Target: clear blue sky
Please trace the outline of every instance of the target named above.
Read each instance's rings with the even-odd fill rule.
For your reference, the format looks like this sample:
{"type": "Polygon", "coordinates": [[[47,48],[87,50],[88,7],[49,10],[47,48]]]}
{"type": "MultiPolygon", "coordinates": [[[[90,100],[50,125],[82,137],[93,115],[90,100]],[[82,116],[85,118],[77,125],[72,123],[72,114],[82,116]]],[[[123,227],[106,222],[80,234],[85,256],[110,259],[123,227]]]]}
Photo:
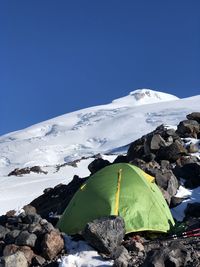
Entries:
{"type": "Polygon", "coordinates": [[[200,0],[194,0],[128,0],[124,1],[112,0],[29,0],[6,0],[0,2],[0,114],[1,118],[0,127],[0,135],[5,133],[23,128],[36,123],[71,111],[98,104],[108,103],[113,99],[127,94],[131,91],[138,88],[150,88],[184,97],[200,94],[200,0]]]}

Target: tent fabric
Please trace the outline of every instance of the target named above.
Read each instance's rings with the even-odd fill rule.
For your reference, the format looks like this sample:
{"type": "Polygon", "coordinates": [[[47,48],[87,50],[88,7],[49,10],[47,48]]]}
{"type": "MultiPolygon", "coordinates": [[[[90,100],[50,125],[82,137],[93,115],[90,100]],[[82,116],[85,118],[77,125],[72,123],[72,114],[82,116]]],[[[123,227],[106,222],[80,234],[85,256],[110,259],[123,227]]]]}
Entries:
{"type": "Polygon", "coordinates": [[[147,174],[137,167],[133,165],[125,163],[118,163],[107,166],[91,176],[83,186],[77,191],[62,215],[57,225],[60,230],[68,234],[75,234],[82,231],[87,223],[98,218],[110,215],[118,215],[124,218],[126,233],[141,231],[148,231],[167,232],[174,223],[173,218],[166,202],[160,190],[155,183],[153,177],[147,174]]]}

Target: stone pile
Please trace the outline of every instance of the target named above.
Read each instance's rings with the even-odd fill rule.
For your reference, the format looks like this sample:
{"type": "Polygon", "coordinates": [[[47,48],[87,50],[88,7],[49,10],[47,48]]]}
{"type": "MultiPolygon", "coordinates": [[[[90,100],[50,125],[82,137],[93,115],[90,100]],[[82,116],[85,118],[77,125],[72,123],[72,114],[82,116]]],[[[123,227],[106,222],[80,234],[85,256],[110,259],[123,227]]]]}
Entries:
{"type": "MultiPolygon", "coordinates": [[[[55,261],[59,255],[60,256],[63,251],[64,247],[64,241],[62,236],[60,232],[56,229],[46,219],[42,219],[41,216],[36,213],[36,209],[29,205],[28,205],[23,208],[23,212],[17,216],[16,216],[14,211],[11,211],[4,215],[0,217],[0,267],[26,267],[30,266],[34,267],[38,266],[47,266],[51,263],[55,261]]],[[[57,266],[55,262],[55,266],[57,266]]]]}

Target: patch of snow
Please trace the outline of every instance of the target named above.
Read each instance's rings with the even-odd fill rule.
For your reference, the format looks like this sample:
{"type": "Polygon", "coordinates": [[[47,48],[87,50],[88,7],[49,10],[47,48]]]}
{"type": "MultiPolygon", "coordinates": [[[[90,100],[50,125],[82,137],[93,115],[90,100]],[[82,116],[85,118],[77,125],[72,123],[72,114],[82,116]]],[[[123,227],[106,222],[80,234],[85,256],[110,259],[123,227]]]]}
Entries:
{"type": "Polygon", "coordinates": [[[183,186],[180,186],[178,191],[176,195],[176,197],[182,198],[186,198],[181,204],[172,209],[171,210],[173,216],[177,221],[181,221],[184,219],[185,215],[185,209],[186,209],[188,204],[191,203],[200,202],[200,187],[198,187],[192,190],[184,188],[183,186]]]}
{"type": "Polygon", "coordinates": [[[66,250],[68,251],[69,255],[62,257],[60,264],[59,262],[59,267],[99,267],[104,267],[113,266],[113,261],[105,260],[99,255],[97,251],[96,251],[84,241],[73,241],[71,237],[65,235],[65,240],[66,250]]]}

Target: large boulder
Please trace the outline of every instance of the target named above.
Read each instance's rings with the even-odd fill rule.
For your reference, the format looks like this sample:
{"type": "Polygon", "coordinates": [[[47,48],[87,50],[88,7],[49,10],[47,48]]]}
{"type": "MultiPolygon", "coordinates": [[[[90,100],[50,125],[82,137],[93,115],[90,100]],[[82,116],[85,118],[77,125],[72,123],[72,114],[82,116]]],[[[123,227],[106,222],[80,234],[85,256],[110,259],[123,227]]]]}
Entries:
{"type": "Polygon", "coordinates": [[[101,158],[97,158],[88,165],[88,168],[91,173],[92,174],[96,173],[96,172],[105,167],[111,164],[108,160],[105,160],[101,158]]]}
{"type": "Polygon", "coordinates": [[[174,170],[174,172],[176,176],[181,178],[186,179],[185,187],[186,186],[190,188],[195,188],[199,186],[200,186],[200,163],[198,162],[196,163],[190,163],[186,164],[181,167],[179,167],[177,166],[174,170]]]}
{"type": "Polygon", "coordinates": [[[177,127],[177,134],[181,137],[186,138],[188,137],[197,138],[197,136],[200,131],[200,127],[199,123],[195,120],[183,120],[185,121],[181,121],[177,127]]]}
{"type": "Polygon", "coordinates": [[[198,122],[199,124],[200,122],[200,112],[193,112],[191,113],[186,116],[188,120],[194,120],[198,122]]]}
{"type": "Polygon", "coordinates": [[[88,223],[85,228],[83,232],[83,235],[86,241],[92,246],[100,252],[103,253],[108,254],[112,254],[118,246],[120,246],[123,240],[125,233],[125,224],[123,218],[122,218],[118,216],[107,216],[109,217],[104,217],[93,221],[88,223]]]}
{"type": "Polygon", "coordinates": [[[17,251],[17,252],[8,256],[3,257],[3,258],[0,264],[0,267],[28,267],[28,262],[23,252],[19,251],[17,251]]]}
{"type": "Polygon", "coordinates": [[[61,252],[64,247],[64,241],[59,231],[55,230],[54,230],[49,233],[45,234],[44,238],[41,245],[42,249],[42,253],[44,258],[48,260],[51,260],[57,256],[57,254],[61,252]]]}
{"type": "Polygon", "coordinates": [[[15,241],[16,245],[27,246],[32,247],[32,249],[35,245],[37,238],[37,236],[35,234],[31,233],[30,233],[27,231],[22,231],[18,236],[15,241]]]}
{"type": "Polygon", "coordinates": [[[162,147],[158,150],[157,155],[157,160],[159,161],[163,160],[167,160],[171,162],[175,162],[177,160],[183,155],[187,155],[187,151],[184,147],[180,142],[176,140],[175,142],[170,145],[166,147],[162,147]]]}

